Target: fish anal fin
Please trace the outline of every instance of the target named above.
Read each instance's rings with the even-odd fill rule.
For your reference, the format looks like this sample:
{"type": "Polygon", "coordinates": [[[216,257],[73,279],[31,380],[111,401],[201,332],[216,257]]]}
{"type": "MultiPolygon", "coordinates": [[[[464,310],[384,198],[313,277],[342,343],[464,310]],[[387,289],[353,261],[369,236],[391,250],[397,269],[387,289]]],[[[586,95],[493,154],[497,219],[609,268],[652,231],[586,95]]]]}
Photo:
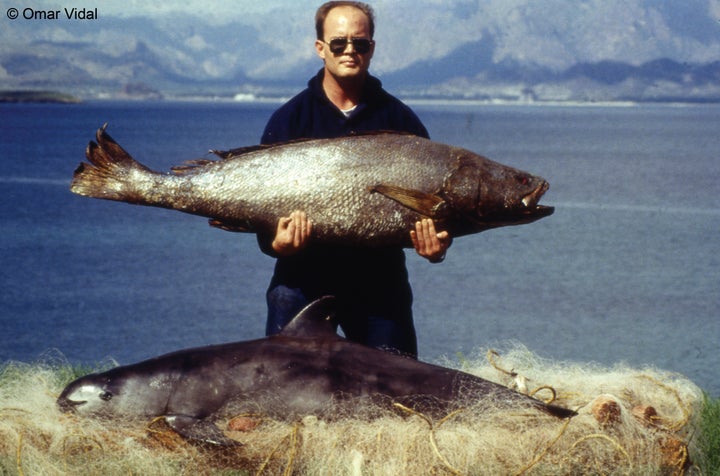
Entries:
{"type": "Polygon", "coordinates": [[[410,189],[388,184],[377,184],[369,190],[374,193],[379,193],[422,215],[432,218],[439,218],[445,215],[447,209],[445,200],[438,195],[410,189]]]}
{"type": "Polygon", "coordinates": [[[257,231],[247,223],[229,222],[218,219],[211,218],[208,222],[210,226],[221,229],[226,231],[242,233],[253,233],[257,231]]]}
{"type": "Polygon", "coordinates": [[[220,446],[241,446],[241,443],[228,437],[213,423],[207,420],[197,418],[185,415],[177,415],[171,414],[164,417],[165,421],[170,428],[186,439],[208,444],[220,446]]]}

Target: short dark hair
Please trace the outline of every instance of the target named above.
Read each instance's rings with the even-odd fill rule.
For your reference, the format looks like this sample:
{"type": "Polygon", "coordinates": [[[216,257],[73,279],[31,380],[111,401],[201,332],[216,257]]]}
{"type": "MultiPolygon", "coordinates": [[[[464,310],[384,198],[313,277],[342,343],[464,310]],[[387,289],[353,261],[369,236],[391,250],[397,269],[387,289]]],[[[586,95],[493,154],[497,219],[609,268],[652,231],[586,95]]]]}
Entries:
{"type": "Polygon", "coordinates": [[[347,6],[356,8],[364,13],[368,17],[370,34],[371,40],[374,35],[374,13],[372,7],[366,3],[354,1],[329,1],[320,6],[317,11],[315,17],[315,23],[317,39],[320,40],[324,40],[324,23],[329,12],[336,7],[343,7],[347,6]]]}

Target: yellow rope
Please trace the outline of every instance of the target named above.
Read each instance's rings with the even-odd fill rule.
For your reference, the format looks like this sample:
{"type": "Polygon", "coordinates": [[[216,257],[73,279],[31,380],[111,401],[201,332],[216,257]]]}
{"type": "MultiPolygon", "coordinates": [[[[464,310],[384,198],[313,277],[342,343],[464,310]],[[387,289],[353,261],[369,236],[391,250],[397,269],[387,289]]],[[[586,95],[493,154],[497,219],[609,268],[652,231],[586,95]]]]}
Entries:
{"type": "Polygon", "coordinates": [[[296,423],[290,435],[290,450],[287,461],[286,467],[283,474],[285,476],[289,476],[293,474],[292,470],[297,452],[298,448],[298,441],[299,425],[300,424],[296,423]]]}
{"type": "Polygon", "coordinates": [[[502,368],[495,362],[494,357],[500,357],[500,355],[496,350],[490,349],[487,353],[487,358],[491,365],[497,370],[505,374],[514,378],[519,374],[513,371],[508,371],[502,368]]]}
{"type": "Polygon", "coordinates": [[[293,430],[287,435],[281,439],[266,458],[255,474],[256,476],[260,476],[265,470],[273,457],[285,441],[290,440],[291,448],[290,452],[288,456],[288,461],[285,469],[283,473],[285,475],[291,475],[295,457],[297,452],[297,444],[298,440],[297,435],[299,431],[299,424],[297,423],[293,426],[293,430]]]}
{"type": "Polygon", "coordinates": [[[648,380],[663,389],[672,394],[675,398],[683,414],[683,418],[676,423],[667,425],[667,429],[673,431],[677,431],[684,427],[689,421],[691,417],[691,413],[687,406],[682,399],[677,391],[666,384],[648,375],[642,375],[636,376],[639,378],[648,380]]]}
{"type": "Polygon", "coordinates": [[[92,447],[84,446],[80,443],[83,441],[88,441],[93,443],[104,453],[104,449],[102,443],[95,438],[74,432],[65,436],[62,442],[62,452],[63,464],[67,470],[68,464],[68,456],[77,449],[83,450],[84,452],[88,452],[92,450],[92,447]],[[77,442],[71,445],[67,443],[70,438],[78,438],[77,442]]]}
{"type": "Polygon", "coordinates": [[[62,446],[63,448],[63,453],[66,454],[72,450],[78,448],[82,448],[80,442],[85,441],[94,443],[96,447],[103,451],[105,450],[101,442],[97,439],[93,437],[77,433],[71,433],[64,438],[62,446]],[[78,438],[78,442],[72,445],[68,445],[68,440],[72,437],[78,438]]]}
{"type": "Polygon", "coordinates": [[[681,453],[680,458],[676,461],[675,465],[679,468],[677,473],[673,473],[673,476],[677,475],[678,476],[684,476],[685,472],[685,465],[687,464],[689,456],[687,446],[683,444],[681,448],[681,453]]]}
{"type": "Polygon", "coordinates": [[[444,423],[450,419],[463,412],[465,410],[463,409],[459,409],[452,412],[441,419],[437,424],[435,428],[438,428],[444,423]]]}
{"type": "Polygon", "coordinates": [[[434,425],[431,419],[424,414],[416,411],[406,406],[396,402],[392,404],[407,413],[418,416],[424,420],[428,425],[430,429],[430,442],[434,452],[448,471],[457,476],[461,476],[463,473],[452,466],[449,462],[439,450],[435,436],[435,430],[440,426],[451,418],[464,411],[460,409],[452,412],[441,419],[437,425],[434,425]]]}
{"type": "Polygon", "coordinates": [[[591,434],[583,437],[576,441],[571,447],[571,449],[575,449],[579,444],[592,439],[603,439],[608,441],[630,462],[630,457],[625,449],[614,439],[606,435],[602,434],[591,434]]]}
{"type": "Polygon", "coordinates": [[[28,415],[32,415],[33,414],[29,411],[24,409],[11,407],[6,407],[1,410],[0,411],[0,415],[2,415],[6,413],[13,412],[23,413],[28,415]]]}
{"type": "Polygon", "coordinates": [[[568,417],[563,425],[559,433],[541,453],[537,455],[533,461],[529,464],[516,473],[517,476],[520,476],[524,474],[537,464],[547,455],[549,451],[557,442],[564,434],[571,421],[568,417]]]}
{"type": "Polygon", "coordinates": [[[19,476],[24,476],[24,473],[22,469],[22,448],[23,438],[23,434],[21,431],[18,438],[18,443],[16,451],[16,465],[19,476]]]}
{"type": "Polygon", "coordinates": [[[164,416],[161,415],[150,420],[145,427],[146,436],[151,436],[158,443],[169,449],[174,449],[183,444],[186,440],[178,433],[169,426],[164,416]]]}
{"type": "Polygon", "coordinates": [[[278,450],[287,437],[282,438],[275,447],[266,458],[260,467],[256,472],[255,474],[256,476],[260,476],[265,470],[265,469],[274,455],[278,450]]]}
{"type": "Polygon", "coordinates": [[[165,419],[165,416],[158,416],[151,420],[146,426],[146,431],[150,433],[158,434],[162,434],[167,433],[166,431],[154,429],[153,427],[157,422],[165,419]]]}
{"type": "MultiPolygon", "coordinates": [[[[500,372],[513,378],[516,378],[520,375],[514,371],[509,371],[499,366],[495,360],[496,356],[499,359],[500,355],[495,349],[490,349],[487,353],[487,358],[489,362],[494,368],[500,372]]],[[[544,400],[544,403],[549,404],[553,402],[557,399],[557,394],[556,390],[552,386],[544,385],[539,387],[528,393],[528,396],[532,397],[540,391],[545,390],[549,390],[552,394],[551,398],[547,400],[544,400]]]]}
{"type": "Polygon", "coordinates": [[[546,385],[537,388],[528,394],[528,396],[532,397],[537,393],[540,391],[544,390],[548,390],[550,391],[552,395],[549,399],[545,400],[544,401],[543,399],[544,403],[549,404],[555,401],[557,397],[557,394],[554,388],[550,386],[546,385]]]}

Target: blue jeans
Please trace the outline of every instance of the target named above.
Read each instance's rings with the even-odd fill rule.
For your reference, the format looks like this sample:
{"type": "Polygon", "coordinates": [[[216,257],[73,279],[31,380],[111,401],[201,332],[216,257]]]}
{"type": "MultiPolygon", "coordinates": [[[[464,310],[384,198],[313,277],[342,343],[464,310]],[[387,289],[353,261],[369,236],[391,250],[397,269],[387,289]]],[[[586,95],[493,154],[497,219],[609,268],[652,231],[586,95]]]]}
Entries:
{"type": "MultiPolygon", "coordinates": [[[[417,358],[417,349],[416,336],[410,308],[411,303],[396,309],[391,306],[387,308],[382,307],[369,311],[362,306],[354,305],[339,299],[338,320],[340,326],[347,339],[372,347],[405,355],[410,357],[417,358]]],[[[273,335],[279,333],[285,325],[291,321],[296,314],[312,301],[298,288],[292,288],[281,284],[272,286],[268,290],[266,296],[268,307],[268,314],[266,326],[266,335],[273,335]]]]}

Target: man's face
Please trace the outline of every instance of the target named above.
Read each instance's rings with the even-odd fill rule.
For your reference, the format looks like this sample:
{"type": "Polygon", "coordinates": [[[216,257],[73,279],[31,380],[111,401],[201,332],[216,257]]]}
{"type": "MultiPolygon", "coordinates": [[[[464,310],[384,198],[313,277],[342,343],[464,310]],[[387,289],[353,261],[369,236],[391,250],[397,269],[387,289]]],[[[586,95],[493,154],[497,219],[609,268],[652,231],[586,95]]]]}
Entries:
{"type": "Polygon", "coordinates": [[[329,12],[324,23],[324,41],[317,40],[315,44],[318,55],[324,60],[326,69],[329,73],[338,78],[344,78],[363,77],[368,70],[374,50],[374,42],[367,53],[361,54],[356,51],[355,46],[348,42],[341,53],[333,53],[328,44],[334,39],[341,39],[356,38],[371,39],[368,19],[363,12],[353,7],[336,7],[329,12]]]}

